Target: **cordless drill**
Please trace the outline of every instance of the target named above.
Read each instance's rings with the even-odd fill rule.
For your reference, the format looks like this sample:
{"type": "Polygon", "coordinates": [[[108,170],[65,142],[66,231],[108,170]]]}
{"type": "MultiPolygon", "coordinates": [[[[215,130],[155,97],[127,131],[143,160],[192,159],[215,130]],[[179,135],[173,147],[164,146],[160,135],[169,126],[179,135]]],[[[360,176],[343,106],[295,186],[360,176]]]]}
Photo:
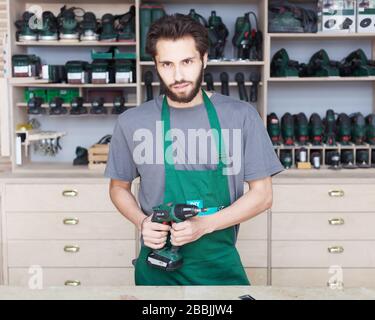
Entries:
{"type": "MultiPolygon", "coordinates": [[[[197,215],[201,212],[207,211],[206,207],[201,209],[198,206],[189,204],[178,204],[168,203],[153,207],[153,215],[151,221],[157,223],[168,224],[172,222],[180,223],[197,215]]],[[[173,271],[181,267],[183,263],[183,258],[179,252],[179,247],[167,244],[163,249],[153,250],[147,257],[147,264],[166,271],[173,271]]]]}

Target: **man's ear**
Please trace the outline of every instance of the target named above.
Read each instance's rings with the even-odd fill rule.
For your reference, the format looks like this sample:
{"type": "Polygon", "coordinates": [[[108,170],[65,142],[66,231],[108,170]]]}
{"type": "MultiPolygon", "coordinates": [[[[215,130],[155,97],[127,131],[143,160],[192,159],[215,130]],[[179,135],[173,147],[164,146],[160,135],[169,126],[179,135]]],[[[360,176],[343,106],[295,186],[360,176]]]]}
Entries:
{"type": "Polygon", "coordinates": [[[203,57],[203,68],[206,69],[208,60],[208,53],[206,52],[203,57]]]}

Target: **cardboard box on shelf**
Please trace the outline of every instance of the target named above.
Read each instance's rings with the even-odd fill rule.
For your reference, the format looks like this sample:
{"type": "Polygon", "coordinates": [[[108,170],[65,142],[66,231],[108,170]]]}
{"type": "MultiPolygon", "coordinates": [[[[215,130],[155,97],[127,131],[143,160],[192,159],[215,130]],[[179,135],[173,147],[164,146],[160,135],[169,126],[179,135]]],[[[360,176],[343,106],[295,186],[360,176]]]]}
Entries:
{"type": "Polygon", "coordinates": [[[323,13],[322,18],[322,31],[325,32],[352,33],[356,32],[356,0],[322,0],[322,9],[323,13]]]}
{"type": "Polygon", "coordinates": [[[361,33],[374,32],[375,32],[375,0],[358,0],[357,3],[357,32],[361,33]]]}

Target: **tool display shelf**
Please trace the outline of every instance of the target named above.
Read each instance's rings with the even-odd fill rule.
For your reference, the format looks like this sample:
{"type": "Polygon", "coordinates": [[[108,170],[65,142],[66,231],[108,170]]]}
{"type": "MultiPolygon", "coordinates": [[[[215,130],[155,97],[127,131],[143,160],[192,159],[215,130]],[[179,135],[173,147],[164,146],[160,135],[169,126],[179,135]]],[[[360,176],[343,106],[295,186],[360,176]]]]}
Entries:
{"type": "Polygon", "coordinates": [[[371,145],[367,143],[362,143],[364,144],[358,145],[352,143],[345,145],[338,143],[335,145],[329,145],[325,144],[317,145],[313,145],[312,143],[308,143],[304,145],[299,144],[289,145],[282,144],[278,145],[274,145],[274,149],[279,157],[282,150],[290,150],[292,154],[292,170],[303,170],[301,169],[296,169],[296,151],[302,149],[306,149],[307,153],[307,162],[311,162],[311,157],[312,151],[316,151],[320,152],[321,158],[321,168],[325,169],[329,167],[325,164],[326,156],[326,151],[333,150],[337,151],[341,154],[341,150],[353,150],[354,158],[356,160],[356,150],[367,150],[369,154],[369,162],[371,165],[372,157],[372,150],[375,150],[375,145],[371,145]]]}

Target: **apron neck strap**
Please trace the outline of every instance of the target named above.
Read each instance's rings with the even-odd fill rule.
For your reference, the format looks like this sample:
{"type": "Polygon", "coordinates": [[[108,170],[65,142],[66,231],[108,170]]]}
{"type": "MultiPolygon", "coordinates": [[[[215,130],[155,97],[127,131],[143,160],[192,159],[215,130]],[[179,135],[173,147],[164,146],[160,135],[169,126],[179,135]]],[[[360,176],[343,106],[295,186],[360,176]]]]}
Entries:
{"type": "MultiPolygon", "coordinates": [[[[215,129],[212,132],[214,138],[217,151],[218,149],[219,160],[218,164],[217,169],[221,169],[224,167],[223,158],[225,154],[224,146],[220,124],[215,108],[211,101],[203,89],[201,89],[204,103],[205,107],[208,117],[211,129],[215,129]]],[[[162,107],[163,136],[164,142],[164,162],[165,168],[173,169],[174,171],[174,166],[172,150],[172,142],[170,128],[171,130],[170,117],[170,108],[167,101],[166,95],[164,95],[162,107]]]]}

